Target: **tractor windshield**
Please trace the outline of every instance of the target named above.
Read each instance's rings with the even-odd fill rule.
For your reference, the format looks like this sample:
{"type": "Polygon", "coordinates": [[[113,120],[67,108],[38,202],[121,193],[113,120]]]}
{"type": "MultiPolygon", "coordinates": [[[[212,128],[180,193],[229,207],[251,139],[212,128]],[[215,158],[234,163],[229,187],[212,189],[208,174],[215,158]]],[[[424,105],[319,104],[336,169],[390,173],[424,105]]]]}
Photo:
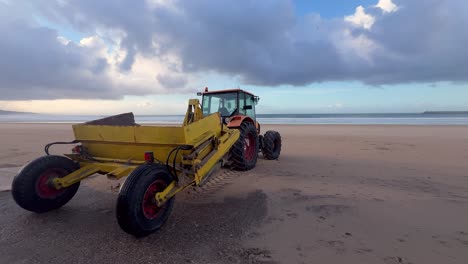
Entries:
{"type": "Polygon", "coordinates": [[[202,104],[203,108],[203,115],[206,116],[217,112],[221,112],[220,113],[222,117],[228,117],[235,114],[238,110],[237,108],[238,92],[228,92],[224,93],[204,94],[202,104]]]}

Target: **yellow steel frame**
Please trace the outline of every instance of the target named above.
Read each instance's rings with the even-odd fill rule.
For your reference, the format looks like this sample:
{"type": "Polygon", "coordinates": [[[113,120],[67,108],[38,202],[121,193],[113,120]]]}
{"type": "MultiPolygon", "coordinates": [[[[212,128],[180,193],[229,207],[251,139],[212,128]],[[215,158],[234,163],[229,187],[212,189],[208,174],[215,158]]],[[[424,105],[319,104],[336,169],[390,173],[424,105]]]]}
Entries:
{"type": "Polygon", "coordinates": [[[165,161],[171,151],[178,146],[190,146],[192,150],[181,150],[176,158],[176,170],[180,181],[174,181],[164,190],[156,194],[156,201],[161,205],[177,193],[190,186],[199,185],[202,180],[229,151],[232,146],[239,138],[239,131],[229,129],[222,124],[219,114],[213,114],[204,118],[197,99],[190,99],[183,126],[179,127],[161,126],[123,126],[75,125],[73,127],[76,139],[80,141],[87,156],[71,154],[66,156],[80,163],[80,169],[62,178],[54,178],[54,186],[59,189],[67,187],[96,173],[107,175],[110,179],[119,179],[128,175],[136,168],[145,162],[143,158],[146,151],[152,151],[156,159],[160,161],[165,161]]]}

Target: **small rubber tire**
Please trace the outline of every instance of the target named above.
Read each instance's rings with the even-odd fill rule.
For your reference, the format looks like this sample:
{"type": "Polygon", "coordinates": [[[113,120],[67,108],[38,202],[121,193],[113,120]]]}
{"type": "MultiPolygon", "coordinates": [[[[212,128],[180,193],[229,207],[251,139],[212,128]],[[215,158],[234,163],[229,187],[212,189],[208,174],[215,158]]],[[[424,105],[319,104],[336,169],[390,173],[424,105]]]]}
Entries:
{"type": "Polygon", "coordinates": [[[14,179],[12,185],[12,195],[16,203],[21,207],[29,211],[40,213],[47,212],[61,207],[71,200],[79,188],[80,181],[68,187],[58,190],[54,188],[51,182],[52,178],[59,177],[63,177],[78,169],[79,165],[73,161],[63,156],[50,155],[38,158],[25,166],[14,179]]]}
{"type": "Polygon", "coordinates": [[[239,126],[240,135],[239,139],[235,142],[230,151],[231,155],[233,169],[241,171],[246,171],[252,169],[256,166],[258,156],[259,148],[259,141],[258,137],[257,130],[254,124],[250,122],[244,122],[239,126]]]}
{"type": "Polygon", "coordinates": [[[270,160],[275,160],[279,158],[281,151],[282,145],[282,141],[280,133],[276,131],[267,131],[263,137],[263,145],[262,152],[265,159],[270,160]]]}
{"type": "Polygon", "coordinates": [[[155,164],[143,164],[136,168],[127,178],[119,194],[116,209],[116,215],[118,223],[123,231],[136,237],[144,237],[160,229],[167,220],[172,210],[175,201],[175,197],[170,198],[162,207],[157,207],[154,200],[148,202],[147,197],[154,199],[155,192],[147,194],[156,182],[160,185],[164,184],[164,188],[168,186],[172,181],[172,177],[166,166],[155,164]],[[150,218],[145,211],[146,204],[153,202],[157,212],[154,218],[150,218]]]}

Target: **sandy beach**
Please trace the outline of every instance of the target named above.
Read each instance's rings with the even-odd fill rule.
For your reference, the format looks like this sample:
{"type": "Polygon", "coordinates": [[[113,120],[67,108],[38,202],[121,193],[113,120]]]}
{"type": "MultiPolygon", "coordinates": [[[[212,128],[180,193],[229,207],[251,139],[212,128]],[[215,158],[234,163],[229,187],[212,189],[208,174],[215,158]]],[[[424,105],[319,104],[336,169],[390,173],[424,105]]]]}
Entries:
{"type": "MultiPolygon", "coordinates": [[[[280,159],[276,161],[259,160],[255,169],[242,173],[221,169],[204,188],[177,196],[173,213],[162,230],[146,238],[136,239],[120,230],[115,219],[116,182],[98,176],[85,180],[73,200],[58,211],[38,215],[25,211],[15,204],[8,191],[0,191],[0,263],[57,263],[61,262],[106,263],[301,263],[375,263],[394,264],[467,263],[468,255],[468,126],[435,126],[263,125],[262,130],[276,129],[282,134],[283,147],[280,159]]],[[[43,146],[52,141],[66,141],[74,139],[69,124],[0,124],[0,169],[18,167],[43,154],[43,146]]],[[[69,152],[67,147],[58,146],[51,151],[55,153],[69,152]]],[[[0,170],[0,177],[4,183],[8,175],[0,170]]]]}

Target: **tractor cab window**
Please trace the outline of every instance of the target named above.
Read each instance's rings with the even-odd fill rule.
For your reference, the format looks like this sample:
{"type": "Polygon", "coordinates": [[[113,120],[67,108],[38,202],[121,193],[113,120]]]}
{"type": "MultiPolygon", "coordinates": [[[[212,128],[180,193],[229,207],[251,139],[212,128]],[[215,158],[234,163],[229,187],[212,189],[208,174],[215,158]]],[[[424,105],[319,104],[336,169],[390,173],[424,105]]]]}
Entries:
{"type": "Polygon", "coordinates": [[[245,107],[246,115],[249,116],[255,120],[256,119],[255,108],[255,101],[254,96],[246,94],[245,95],[245,107]]]}
{"type": "Polygon", "coordinates": [[[220,111],[221,116],[225,117],[229,117],[237,112],[237,93],[236,92],[232,93],[228,93],[206,94],[203,96],[202,107],[204,116],[206,116],[220,111]]]}
{"type": "Polygon", "coordinates": [[[256,100],[255,102],[255,97],[249,94],[241,93],[240,92],[239,99],[239,113],[245,115],[246,115],[254,119],[254,121],[256,117],[255,110],[255,106],[256,100]]]}

